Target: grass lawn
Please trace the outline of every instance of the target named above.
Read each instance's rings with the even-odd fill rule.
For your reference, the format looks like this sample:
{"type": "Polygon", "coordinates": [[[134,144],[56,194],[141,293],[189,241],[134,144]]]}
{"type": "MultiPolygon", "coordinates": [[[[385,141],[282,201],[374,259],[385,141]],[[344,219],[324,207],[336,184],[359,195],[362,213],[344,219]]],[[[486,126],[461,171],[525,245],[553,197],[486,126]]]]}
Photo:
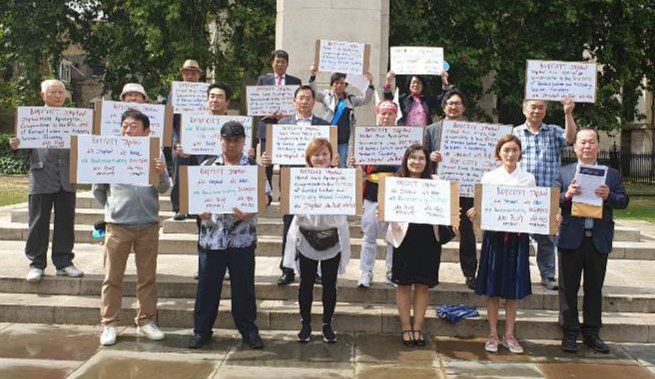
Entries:
{"type": "Polygon", "coordinates": [[[0,206],[3,206],[28,201],[28,184],[29,184],[27,175],[2,175],[0,178],[0,206]]]}

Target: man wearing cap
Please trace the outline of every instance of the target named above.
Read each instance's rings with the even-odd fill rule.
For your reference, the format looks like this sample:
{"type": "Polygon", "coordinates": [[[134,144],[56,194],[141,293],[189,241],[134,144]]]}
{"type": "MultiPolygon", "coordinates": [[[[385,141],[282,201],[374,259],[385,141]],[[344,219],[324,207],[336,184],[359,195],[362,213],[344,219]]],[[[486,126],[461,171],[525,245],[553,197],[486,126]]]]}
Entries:
{"type": "MultiPolygon", "coordinates": [[[[290,117],[283,118],[278,122],[281,124],[307,125],[329,125],[331,124],[327,121],[312,114],[315,103],[315,93],[311,86],[307,85],[302,85],[295,91],[294,98],[294,105],[297,113],[290,117]]],[[[289,284],[295,280],[295,275],[294,270],[283,266],[283,260],[286,244],[288,231],[293,219],[293,215],[283,215],[283,237],[281,254],[282,258],[279,266],[282,274],[278,280],[278,285],[285,285],[289,284]]],[[[270,159],[269,153],[265,152],[262,156],[262,158],[270,159]]],[[[317,273],[317,282],[320,282],[320,277],[317,273]]]]}
{"type": "Polygon", "coordinates": [[[148,97],[143,86],[139,84],[135,83],[129,83],[125,84],[121,93],[119,97],[122,102],[146,103],[148,101],[148,97]]]}
{"type": "MultiPolygon", "coordinates": [[[[25,280],[29,282],[37,282],[41,280],[47,265],[47,253],[49,242],[49,229],[51,212],[54,207],[54,228],[52,242],[52,261],[56,268],[56,276],[83,277],[83,272],[75,267],[72,262],[74,256],[72,252],[74,244],[74,223],[76,199],[76,186],[70,182],[70,149],[38,148],[40,149],[23,149],[18,154],[30,156],[28,208],[29,226],[25,248],[25,254],[30,261],[30,269],[25,280]]],[[[46,107],[62,107],[68,94],[62,81],[50,79],[42,82],[40,95],[46,107]]],[[[16,138],[11,138],[9,143],[12,150],[20,149],[20,140],[16,138]]]]}
{"type": "MultiPolygon", "coordinates": [[[[287,74],[287,70],[289,63],[289,56],[287,52],[283,50],[276,50],[271,53],[271,65],[274,72],[263,75],[258,78],[256,85],[302,85],[301,79],[287,74]]],[[[266,144],[266,124],[277,124],[279,120],[286,116],[278,113],[262,118],[258,123],[258,136],[261,153],[265,152],[266,144]]],[[[270,184],[272,179],[273,167],[271,166],[266,169],[267,178],[270,184]]]]}
{"type": "MultiPolygon", "coordinates": [[[[175,152],[173,176],[173,186],[171,192],[171,199],[173,211],[175,212],[174,220],[180,221],[185,219],[186,215],[180,213],[179,186],[179,166],[195,166],[200,164],[209,157],[205,155],[195,155],[185,154],[179,139],[179,127],[178,129],[178,137],[174,138],[174,143],[175,152]]],[[[207,92],[207,105],[210,115],[227,115],[230,100],[231,92],[230,88],[221,83],[214,83],[209,85],[207,92]]]]}
{"type": "MultiPolygon", "coordinates": [[[[200,229],[198,239],[199,274],[194,313],[194,334],[188,348],[198,349],[212,341],[212,330],[217,316],[224,276],[228,268],[231,278],[231,311],[235,326],[242,336],[244,342],[252,349],[262,349],[263,345],[255,322],[257,314],[254,281],[257,214],[243,212],[235,207],[232,214],[214,214],[207,212],[200,215],[200,229]]],[[[206,166],[238,165],[243,166],[258,164],[253,159],[243,154],[245,139],[245,130],[241,122],[231,121],[224,124],[221,129],[221,138],[222,155],[205,160],[201,165],[206,166]]],[[[270,186],[266,183],[266,192],[270,198],[270,186]]],[[[263,162],[270,163],[269,158],[263,162]]]]}

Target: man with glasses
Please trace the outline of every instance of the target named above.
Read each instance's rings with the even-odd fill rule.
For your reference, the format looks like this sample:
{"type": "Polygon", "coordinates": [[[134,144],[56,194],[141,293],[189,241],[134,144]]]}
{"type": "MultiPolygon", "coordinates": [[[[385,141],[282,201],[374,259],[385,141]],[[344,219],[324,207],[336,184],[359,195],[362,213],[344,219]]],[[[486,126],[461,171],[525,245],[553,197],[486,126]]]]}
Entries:
{"type": "MultiPolygon", "coordinates": [[[[464,276],[467,287],[473,291],[475,288],[475,276],[477,268],[476,242],[472,223],[465,214],[467,210],[473,207],[473,198],[469,197],[459,197],[460,209],[460,219],[459,230],[460,234],[459,251],[459,259],[461,268],[464,276]]],[[[463,93],[457,89],[452,89],[444,94],[441,104],[445,114],[445,120],[454,121],[464,121],[465,101],[463,93]]],[[[430,160],[434,162],[437,166],[441,160],[440,148],[443,123],[444,119],[429,125],[424,136],[424,144],[430,153],[430,160]]]]}

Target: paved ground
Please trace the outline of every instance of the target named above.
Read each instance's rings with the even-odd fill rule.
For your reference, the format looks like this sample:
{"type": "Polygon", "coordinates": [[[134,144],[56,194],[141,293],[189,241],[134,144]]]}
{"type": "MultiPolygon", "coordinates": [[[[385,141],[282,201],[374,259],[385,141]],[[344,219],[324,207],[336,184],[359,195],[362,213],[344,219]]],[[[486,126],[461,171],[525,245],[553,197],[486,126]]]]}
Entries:
{"type": "Polygon", "coordinates": [[[492,378],[625,378],[634,379],[655,377],[655,346],[638,344],[613,344],[609,355],[597,354],[583,346],[575,356],[561,352],[556,341],[524,341],[525,355],[512,355],[504,350],[496,354],[487,354],[483,348],[483,341],[432,338],[427,348],[406,348],[400,344],[400,337],[395,335],[340,334],[337,344],[329,345],[321,342],[317,335],[310,344],[298,344],[293,338],[293,334],[275,332],[263,333],[265,348],[262,352],[245,349],[232,331],[218,331],[212,346],[206,350],[194,351],[185,348],[191,330],[166,330],[168,336],[164,341],[154,342],[135,337],[133,328],[123,328],[116,346],[103,348],[98,345],[99,327],[38,325],[34,324],[1,324],[0,329],[0,378],[140,378],[261,378],[265,377],[298,378],[445,378],[487,377],[492,378]]]}

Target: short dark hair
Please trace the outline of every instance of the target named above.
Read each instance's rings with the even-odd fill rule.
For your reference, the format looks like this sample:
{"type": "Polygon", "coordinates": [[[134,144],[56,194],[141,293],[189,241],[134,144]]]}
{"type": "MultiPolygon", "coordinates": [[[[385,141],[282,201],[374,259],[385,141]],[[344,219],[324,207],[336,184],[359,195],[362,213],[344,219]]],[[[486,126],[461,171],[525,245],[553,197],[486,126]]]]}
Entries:
{"type": "Polygon", "coordinates": [[[145,130],[150,128],[150,122],[148,116],[141,112],[135,109],[131,108],[130,108],[126,110],[126,111],[122,113],[121,120],[121,125],[124,120],[128,118],[132,118],[138,121],[141,121],[145,130]]]}
{"type": "Polygon", "coordinates": [[[314,98],[315,100],[315,92],[313,88],[311,86],[307,85],[302,85],[298,87],[294,93],[294,99],[296,98],[299,92],[304,90],[308,90],[311,92],[313,100],[314,98]]]}
{"type": "Polygon", "coordinates": [[[270,56],[270,60],[271,62],[275,60],[277,58],[281,58],[286,60],[288,64],[289,60],[289,54],[284,50],[275,50],[271,52],[270,56]]]}
{"type": "Polygon", "coordinates": [[[409,89],[411,84],[412,79],[415,78],[420,82],[423,88],[422,90],[422,94],[426,94],[427,92],[427,84],[426,80],[423,76],[417,75],[410,75],[408,79],[407,78],[406,89],[406,93],[410,93],[409,89]]]}
{"type": "Polygon", "coordinates": [[[579,133],[585,131],[592,131],[595,133],[597,142],[600,143],[599,133],[598,132],[596,128],[588,126],[584,126],[586,127],[582,127],[576,131],[575,140],[574,138],[574,143],[577,142],[577,138],[579,133]]]}
{"type": "Polygon", "coordinates": [[[410,155],[416,151],[423,151],[425,155],[426,161],[426,165],[424,169],[421,174],[421,178],[425,178],[430,179],[433,172],[432,162],[429,158],[429,152],[425,146],[421,144],[412,144],[405,152],[402,161],[402,163],[397,175],[399,177],[410,177],[409,169],[408,169],[407,165],[410,155]]]}
{"type": "Polygon", "coordinates": [[[343,73],[334,73],[331,75],[330,82],[330,86],[331,86],[337,81],[343,78],[344,80],[347,76],[347,74],[343,73]]]}
{"type": "Polygon", "coordinates": [[[447,101],[452,97],[456,95],[460,97],[461,100],[464,107],[466,107],[466,100],[464,95],[462,91],[458,89],[454,89],[448,90],[443,96],[441,102],[441,108],[445,108],[447,101]]]}
{"type": "Polygon", "coordinates": [[[227,101],[228,100],[230,100],[231,96],[231,90],[226,84],[222,83],[213,83],[208,86],[207,91],[207,97],[209,97],[209,95],[212,89],[217,88],[222,89],[225,93],[227,101]]]}

